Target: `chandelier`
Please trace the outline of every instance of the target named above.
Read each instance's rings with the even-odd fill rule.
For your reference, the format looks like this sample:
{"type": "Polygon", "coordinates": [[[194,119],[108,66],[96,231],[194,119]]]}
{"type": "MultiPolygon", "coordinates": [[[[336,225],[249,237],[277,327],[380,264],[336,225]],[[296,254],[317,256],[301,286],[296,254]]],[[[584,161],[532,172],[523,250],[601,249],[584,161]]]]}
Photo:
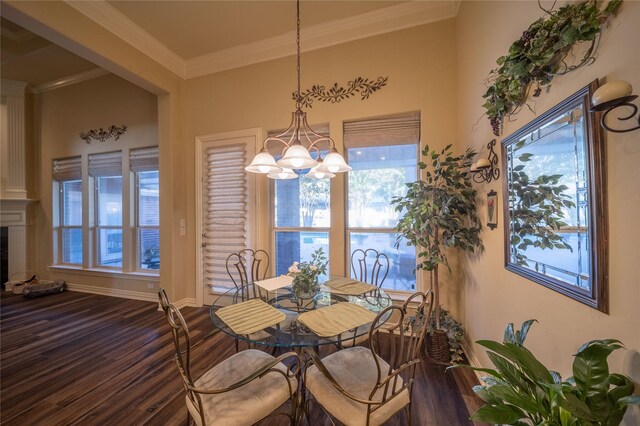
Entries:
{"type": "Polygon", "coordinates": [[[300,0],[297,0],[297,27],[296,32],[297,54],[297,85],[295,110],[292,114],[291,122],[287,130],[275,136],[268,137],[264,142],[261,150],[245,168],[247,172],[266,174],[271,179],[294,179],[303,175],[318,179],[335,177],[336,173],[348,172],[352,169],[336,149],[334,141],[329,137],[314,132],[309,126],[306,113],[302,111],[300,87],[300,0]],[[267,148],[268,144],[282,145],[282,157],[276,161],[267,148]],[[323,159],[321,150],[329,150],[323,159]],[[310,153],[315,152],[315,159],[310,153]]]}

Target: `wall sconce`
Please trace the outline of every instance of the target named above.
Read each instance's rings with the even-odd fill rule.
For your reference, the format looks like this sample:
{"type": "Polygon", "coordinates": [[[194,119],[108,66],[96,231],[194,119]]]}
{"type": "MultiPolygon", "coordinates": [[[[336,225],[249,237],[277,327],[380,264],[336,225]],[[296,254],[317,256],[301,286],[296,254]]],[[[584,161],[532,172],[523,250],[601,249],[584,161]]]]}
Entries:
{"type": "Polygon", "coordinates": [[[472,174],[473,181],[477,183],[490,182],[495,179],[497,180],[500,175],[500,171],[498,167],[498,157],[494,150],[496,142],[495,138],[486,145],[489,150],[489,154],[488,158],[482,158],[472,165],[470,171],[472,174]]]}
{"type": "Polygon", "coordinates": [[[607,115],[612,111],[620,107],[630,107],[633,111],[627,116],[618,117],[619,122],[633,119],[638,111],[638,107],[630,101],[637,99],[638,95],[632,95],[632,85],[625,81],[613,81],[605,84],[600,87],[593,93],[592,100],[592,106],[589,110],[593,112],[599,111],[604,112],[601,118],[601,126],[610,132],[623,133],[640,129],[640,115],[638,115],[638,126],[625,129],[614,129],[608,126],[606,122],[607,115]]]}

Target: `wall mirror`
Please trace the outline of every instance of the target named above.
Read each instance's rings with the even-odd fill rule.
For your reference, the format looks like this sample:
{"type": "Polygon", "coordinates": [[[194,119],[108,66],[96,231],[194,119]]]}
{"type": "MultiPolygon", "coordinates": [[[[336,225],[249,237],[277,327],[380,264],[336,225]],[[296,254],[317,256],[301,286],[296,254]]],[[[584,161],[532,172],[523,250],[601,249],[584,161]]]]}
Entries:
{"type": "Polygon", "coordinates": [[[505,267],[515,273],[604,312],[608,312],[607,287],[607,237],[603,134],[595,113],[589,112],[590,98],[598,84],[596,80],[502,141],[503,163],[507,171],[504,181],[505,239],[505,267]]]}

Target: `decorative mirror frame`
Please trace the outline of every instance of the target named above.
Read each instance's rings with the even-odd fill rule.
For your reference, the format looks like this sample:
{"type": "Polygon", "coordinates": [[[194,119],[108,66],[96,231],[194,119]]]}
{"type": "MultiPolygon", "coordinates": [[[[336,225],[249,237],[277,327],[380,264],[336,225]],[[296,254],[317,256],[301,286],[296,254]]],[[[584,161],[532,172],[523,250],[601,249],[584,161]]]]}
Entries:
{"type": "Polygon", "coordinates": [[[599,86],[598,81],[595,80],[569,97],[502,141],[502,163],[506,171],[503,181],[503,207],[505,222],[504,230],[505,264],[506,269],[553,290],[605,313],[609,313],[608,288],[608,234],[606,209],[607,203],[605,169],[604,135],[599,122],[599,113],[589,111],[592,94],[599,86]],[[555,278],[517,264],[511,261],[511,221],[509,195],[509,182],[511,178],[508,147],[518,142],[525,136],[544,125],[549,120],[576,107],[582,103],[585,122],[585,152],[589,217],[589,247],[591,292],[584,291],[555,278]]]}

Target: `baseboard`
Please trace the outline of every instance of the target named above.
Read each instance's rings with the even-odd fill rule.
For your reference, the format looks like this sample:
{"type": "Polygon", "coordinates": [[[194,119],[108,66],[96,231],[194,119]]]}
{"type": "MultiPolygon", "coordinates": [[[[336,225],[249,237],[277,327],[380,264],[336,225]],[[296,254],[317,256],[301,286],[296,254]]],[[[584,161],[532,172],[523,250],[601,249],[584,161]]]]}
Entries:
{"type": "MultiPolygon", "coordinates": [[[[483,368],[483,367],[477,358],[471,347],[465,339],[461,343],[461,347],[469,362],[470,366],[478,368],[483,368]]],[[[480,383],[482,383],[481,378],[487,374],[474,370],[474,372],[480,383]]]]}
{"type": "Polygon", "coordinates": [[[195,298],[186,298],[177,301],[173,304],[179,309],[180,309],[184,307],[197,307],[195,298]]]}
{"type": "Polygon", "coordinates": [[[92,286],[87,285],[68,283],[67,281],[66,288],[69,291],[86,293],[109,296],[129,299],[153,302],[157,302],[157,295],[154,293],[147,293],[129,290],[125,290],[92,286]]]}

